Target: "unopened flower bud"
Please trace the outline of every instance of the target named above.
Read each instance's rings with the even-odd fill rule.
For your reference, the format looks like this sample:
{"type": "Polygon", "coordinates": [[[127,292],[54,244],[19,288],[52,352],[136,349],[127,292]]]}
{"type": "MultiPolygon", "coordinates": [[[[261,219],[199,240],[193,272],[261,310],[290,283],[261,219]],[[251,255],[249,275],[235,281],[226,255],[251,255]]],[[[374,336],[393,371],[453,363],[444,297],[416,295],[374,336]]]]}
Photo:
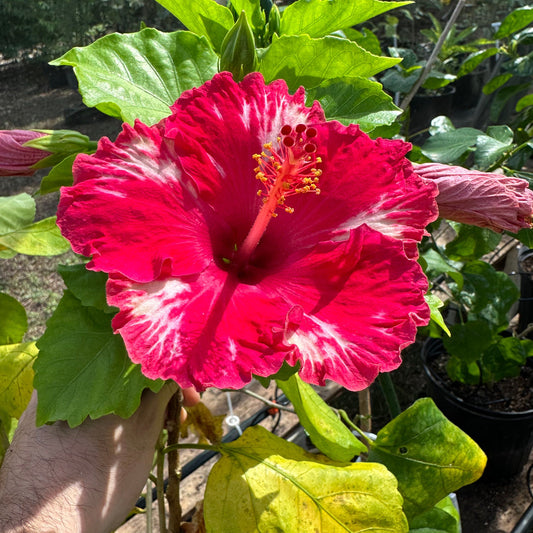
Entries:
{"type": "Polygon", "coordinates": [[[0,176],[32,176],[37,168],[33,166],[51,154],[49,151],[27,146],[27,142],[43,137],[45,134],[40,132],[29,130],[0,130],[0,176]]]}
{"type": "Polygon", "coordinates": [[[234,80],[238,81],[242,80],[245,75],[256,70],[258,62],[253,32],[248,22],[245,12],[242,11],[237,21],[227,34],[222,44],[221,50],[220,71],[228,71],[232,73],[234,80]]]}
{"type": "Polygon", "coordinates": [[[266,37],[269,42],[274,34],[279,35],[280,31],[280,25],[281,19],[279,10],[276,4],[273,4],[268,17],[268,22],[266,28],[266,37]]]}

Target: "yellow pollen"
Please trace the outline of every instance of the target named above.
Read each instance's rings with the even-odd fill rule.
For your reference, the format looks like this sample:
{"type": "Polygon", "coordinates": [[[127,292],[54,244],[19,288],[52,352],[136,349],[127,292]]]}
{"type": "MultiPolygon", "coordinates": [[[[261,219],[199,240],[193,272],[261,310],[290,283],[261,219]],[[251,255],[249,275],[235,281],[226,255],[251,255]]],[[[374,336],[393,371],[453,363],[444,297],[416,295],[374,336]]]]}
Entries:
{"type": "Polygon", "coordinates": [[[320,194],[320,189],[316,186],[323,171],[316,167],[322,162],[322,158],[316,155],[316,130],[311,127],[303,130],[299,128],[292,129],[284,125],[275,143],[269,142],[263,144],[261,153],[253,154],[253,159],[257,162],[257,166],[254,170],[256,177],[263,185],[264,189],[257,191],[257,196],[262,198],[262,202],[271,206],[272,216],[276,216],[275,209],[280,206],[286,213],[293,213],[295,208],[285,205],[286,198],[295,194],[313,193],[320,194]]]}

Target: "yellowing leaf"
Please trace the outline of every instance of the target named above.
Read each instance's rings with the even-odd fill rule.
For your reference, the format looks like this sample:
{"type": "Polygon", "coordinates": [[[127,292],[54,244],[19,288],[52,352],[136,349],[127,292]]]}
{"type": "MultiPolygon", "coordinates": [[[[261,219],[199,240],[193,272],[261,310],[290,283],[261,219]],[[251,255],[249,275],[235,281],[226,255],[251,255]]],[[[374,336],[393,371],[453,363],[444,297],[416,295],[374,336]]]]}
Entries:
{"type": "Polygon", "coordinates": [[[14,418],[19,418],[29,402],[33,388],[33,373],[32,364],[38,352],[34,342],[5,345],[0,346],[0,404],[2,411],[7,415],[14,418]]]}
{"type": "Polygon", "coordinates": [[[370,463],[343,463],[331,461],[325,457],[308,453],[297,446],[273,435],[259,425],[246,430],[241,438],[232,443],[221,445],[219,449],[223,456],[213,468],[208,479],[204,503],[204,514],[207,533],[241,533],[282,531],[286,533],[314,532],[318,533],[359,532],[387,533],[406,532],[409,527],[401,508],[402,502],[395,478],[382,465],[370,463]]]}

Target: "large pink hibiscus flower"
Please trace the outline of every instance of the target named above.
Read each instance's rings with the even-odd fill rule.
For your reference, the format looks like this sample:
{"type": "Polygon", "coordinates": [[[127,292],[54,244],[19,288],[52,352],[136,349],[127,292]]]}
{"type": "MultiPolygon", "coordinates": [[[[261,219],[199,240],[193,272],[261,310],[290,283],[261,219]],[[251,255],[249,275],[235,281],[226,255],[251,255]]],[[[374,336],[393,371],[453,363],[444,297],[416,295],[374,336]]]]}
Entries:
{"type": "Polygon", "coordinates": [[[329,378],[354,391],[367,387],[381,371],[393,371],[400,363],[400,350],[414,340],[416,327],[430,320],[424,296],[428,284],[416,260],[416,245],[424,234],[424,227],[437,216],[435,185],[418,177],[404,156],[411,146],[400,141],[372,140],[354,125],[346,127],[337,122],[327,122],[318,103],[306,108],[303,89],[290,96],[283,80],[266,85],[260,75],[254,72],[237,85],[228,73],[221,73],[199,88],[184,93],[171,108],[172,114],[155,126],[126,125],[115,143],[103,138],[95,155],[79,155],[74,166],[75,185],[62,190],[57,222],[77,253],[93,257],[87,268],[109,273],[108,303],[119,308],[112,325],[123,338],[130,356],[149,378],[173,379],[183,387],[242,387],[255,374],[266,377],[276,372],[285,360],[292,365],[300,363],[300,376],[307,382],[321,384],[329,378]]]}

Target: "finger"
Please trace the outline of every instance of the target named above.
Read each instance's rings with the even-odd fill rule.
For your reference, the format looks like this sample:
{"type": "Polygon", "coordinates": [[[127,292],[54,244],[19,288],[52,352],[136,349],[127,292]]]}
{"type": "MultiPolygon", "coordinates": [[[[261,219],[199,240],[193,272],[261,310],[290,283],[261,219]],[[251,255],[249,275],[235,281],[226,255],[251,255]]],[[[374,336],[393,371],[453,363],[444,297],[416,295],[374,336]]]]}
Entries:
{"type": "Polygon", "coordinates": [[[193,388],[185,388],[187,389],[183,389],[183,405],[189,407],[190,407],[196,404],[200,401],[200,396],[198,392],[193,388]]]}

